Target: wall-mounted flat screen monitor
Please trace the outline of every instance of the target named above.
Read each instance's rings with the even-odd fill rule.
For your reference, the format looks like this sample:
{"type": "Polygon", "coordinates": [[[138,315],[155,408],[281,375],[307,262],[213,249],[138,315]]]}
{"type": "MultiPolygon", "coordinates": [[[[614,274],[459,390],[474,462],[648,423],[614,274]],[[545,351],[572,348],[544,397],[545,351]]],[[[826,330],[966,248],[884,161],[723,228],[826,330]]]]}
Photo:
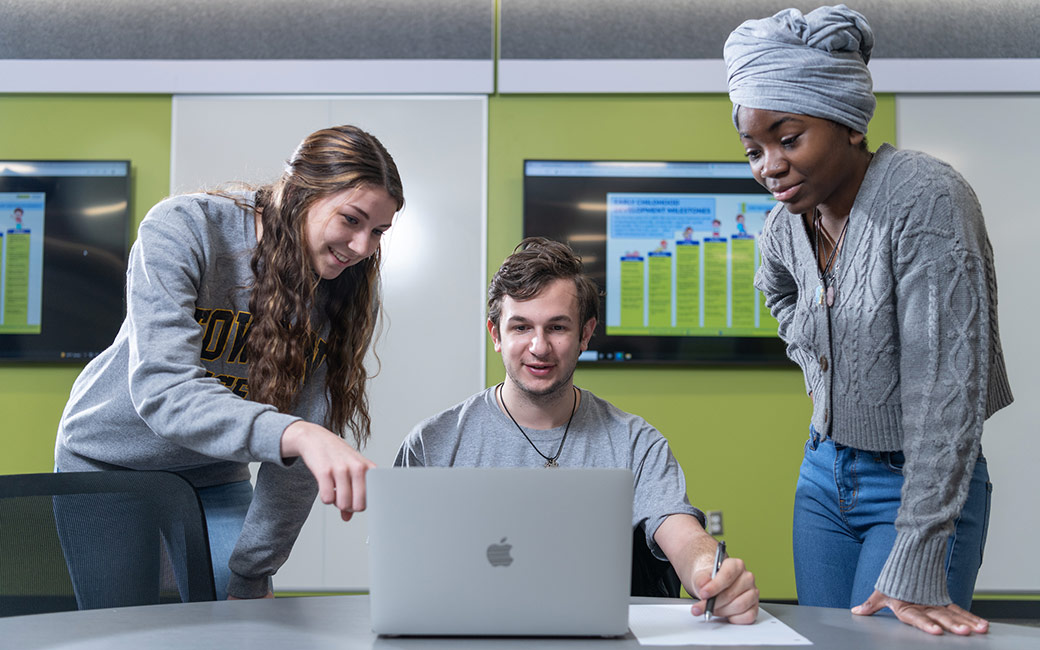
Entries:
{"type": "Polygon", "coordinates": [[[777,323],[765,307],[763,295],[753,287],[753,277],[761,259],[756,240],[775,201],[753,178],[747,162],[666,162],[527,160],[524,164],[524,236],[546,236],[569,244],[582,258],[587,270],[604,292],[600,321],[589,348],[580,361],[601,364],[634,363],[766,364],[787,363],[783,344],[777,336],[777,323]]]}
{"type": "Polygon", "coordinates": [[[46,161],[0,160],[0,362],[80,362],[96,356],[111,343],[125,315],[124,292],[130,223],[130,161],[46,161]]]}

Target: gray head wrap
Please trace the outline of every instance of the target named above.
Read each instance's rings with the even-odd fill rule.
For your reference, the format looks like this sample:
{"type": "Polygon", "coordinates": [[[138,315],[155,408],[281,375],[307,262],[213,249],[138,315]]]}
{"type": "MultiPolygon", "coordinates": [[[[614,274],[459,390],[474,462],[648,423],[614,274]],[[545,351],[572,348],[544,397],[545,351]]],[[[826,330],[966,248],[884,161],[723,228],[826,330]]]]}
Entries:
{"type": "Polygon", "coordinates": [[[842,5],[821,7],[803,16],[797,9],[786,9],[769,18],[746,21],[730,34],[724,46],[724,56],[728,73],[729,95],[733,105],[733,118],[735,126],[739,106],[826,118],[865,134],[876,105],[871,76],[867,67],[874,42],[872,29],[861,14],[842,5]]]}

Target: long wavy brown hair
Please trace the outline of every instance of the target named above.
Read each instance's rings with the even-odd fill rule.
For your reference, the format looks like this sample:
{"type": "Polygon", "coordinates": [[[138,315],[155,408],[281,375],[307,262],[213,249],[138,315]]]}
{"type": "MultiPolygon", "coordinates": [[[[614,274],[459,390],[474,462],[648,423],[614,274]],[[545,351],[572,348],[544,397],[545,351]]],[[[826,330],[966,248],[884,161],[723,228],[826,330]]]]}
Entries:
{"type": "Polygon", "coordinates": [[[249,396],[254,401],[271,404],[283,412],[291,411],[314,364],[322,359],[318,335],[328,329],[324,349],[327,370],[325,384],[327,405],[325,426],[342,437],[348,428],[359,450],[370,437],[370,418],[366,389],[368,374],[364,363],[374,332],[379,311],[379,247],[372,256],[348,268],[332,281],[319,278],[308,253],[305,231],[307,211],[317,200],[353,188],[383,188],[401,209],[404,201],[400,176],[392,157],[375,137],[355,127],[346,125],[319,130],[306,138],[297,148],[278,182],[257,189],[254,207],[262,223],[262,236],[250,263],[255,278],[249,304],[253,316],[247,341],[249,396]]]}

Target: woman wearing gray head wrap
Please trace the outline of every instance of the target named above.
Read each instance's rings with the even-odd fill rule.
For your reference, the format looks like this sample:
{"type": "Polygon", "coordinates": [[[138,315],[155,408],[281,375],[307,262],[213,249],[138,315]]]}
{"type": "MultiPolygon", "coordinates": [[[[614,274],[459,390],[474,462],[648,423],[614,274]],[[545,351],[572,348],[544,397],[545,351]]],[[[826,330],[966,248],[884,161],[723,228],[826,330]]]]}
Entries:
{"type": "Polygon", "coordinates": [[[946,164],[922,153],[897,150],[886,144],[871,154],[864,138],[875,107],[868,64],[875,37],[863,15],[840,5],[803,14],[792,8],[765,19],[746,21],[730,35],[724,47],[734,119],[753,174],[777,201],[757,242],[762,260],[754,281],[778,323],[790,357],[802,368],[814,411],[795,497],[793,544],[798,595],[800,604],[852,608],[855,614],[872,614],[888,606],[900,620],[933,634],[987,632],[988,623],[968,612],[985,541],[991,487],[980,443],[984,419],[1012,401],[997,328],[996,283],[992,253],[978,201],[965,180],[946,164]]]}

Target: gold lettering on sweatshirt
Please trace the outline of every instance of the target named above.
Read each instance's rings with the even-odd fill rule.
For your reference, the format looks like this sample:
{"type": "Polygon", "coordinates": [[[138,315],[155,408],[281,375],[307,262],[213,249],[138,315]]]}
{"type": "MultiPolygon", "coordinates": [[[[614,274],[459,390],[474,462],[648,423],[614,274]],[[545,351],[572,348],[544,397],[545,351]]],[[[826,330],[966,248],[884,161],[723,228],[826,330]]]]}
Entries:
{"type": "MultiPolygon", "coordinates": [[[[251,313],[246,311],[233,312],[226,309],[208,309],[196,307],[194,317],[203,329],[203,336],[200,354],[200,358],[205,361],[215,361],[223,358],[227,363],[244,364],[248,363],[246,343],[252,318],[251,313]]],[[[208,370],[206,376],[216,378],[233,392],[241,397],[246,398],[248,394],[248,378],[229,374],[218,375],[208,370]]],[[[327,346],[325,339],[317,338],[312,353],[306,362],[304,379],[309,376],[326,360],[327,346]]]]}

